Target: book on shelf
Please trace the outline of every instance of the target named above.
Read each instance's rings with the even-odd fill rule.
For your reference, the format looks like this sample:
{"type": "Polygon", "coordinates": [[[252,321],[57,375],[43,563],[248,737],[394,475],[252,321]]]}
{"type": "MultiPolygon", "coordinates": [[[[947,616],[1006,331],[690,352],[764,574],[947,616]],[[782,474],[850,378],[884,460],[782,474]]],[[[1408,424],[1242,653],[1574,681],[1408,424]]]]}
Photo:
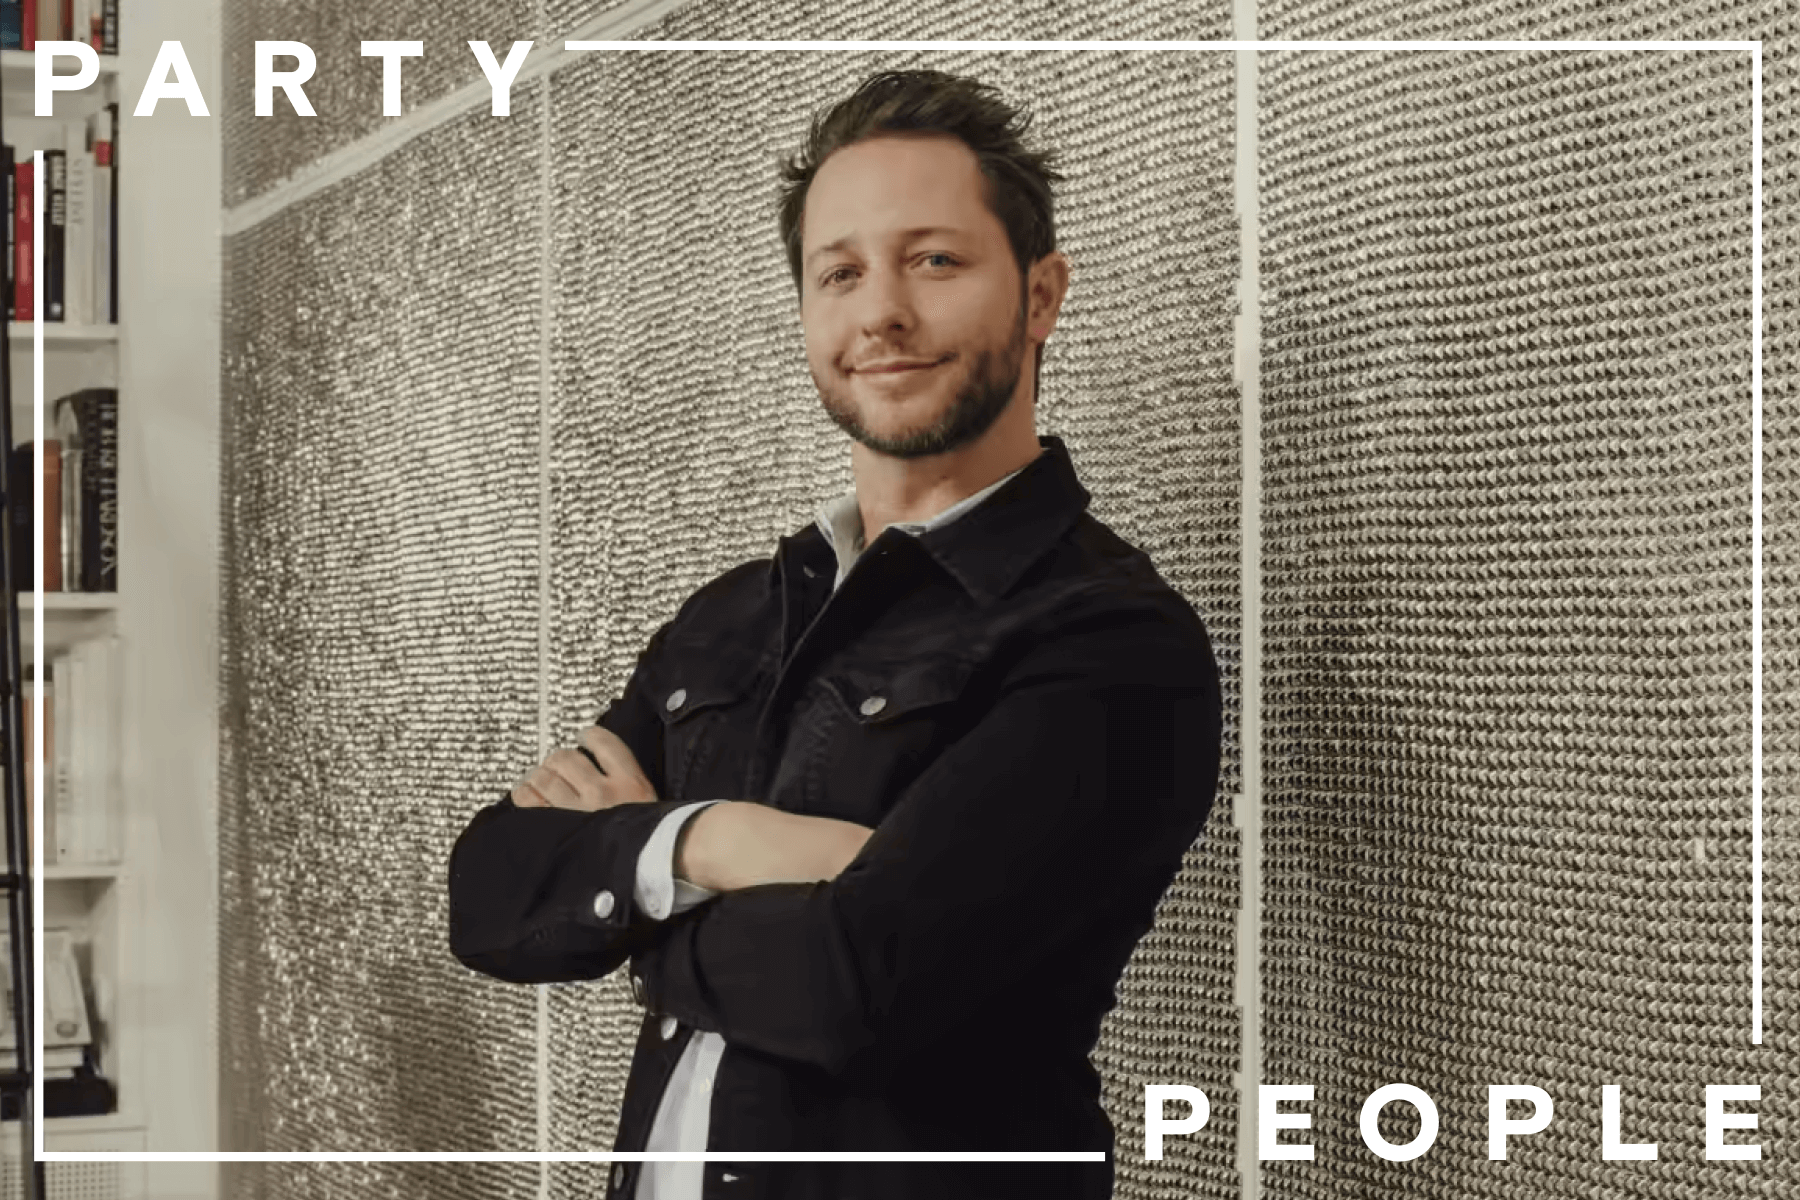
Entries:
{"type": "Polygon", "coordinates": [[[118,0],[0,0],[0,48],[33,50],[38,39],[86,42],[101,54],[117,54],[118,0]]]}
{"type": "MultiPolygon", "coordinates": [[[[44,511],[44,591],[117,592],[118,584],[118,412],[116,388],[86,388],[59,397],[52,406],[53,437],[44,443],[43,503],[44,511]]],[[[33,526],[32,493],[15,487],[12,512],[13,553],[11,567],[14,590],[25,594],[34,590],[32,565],[33,526]]],[[[31,479],[33,474],[33,444],[26,441],[13,448],[9,471],[12,479],[31,479]]]]}
{"type": "MultiPolygon", "coordinates": [[[[60,1050],[59,1060],[81,1062],[83,1052],[94,1043],[94,1023],[91,1017],[73,931],[65,929],[45,929],[43,952],[44,977],[43,982],[44,1010],[42,1023],[45,1051],[60,1050]]],[[[2,972],[5,987],[4,1014],[0,1016],[0,1056],[9,1056],[19,1044],[13,1018],[13,980],[10,971],[2,972]]],[[[9,961],[11,936],[9,932],[0,932],[0,958],[9,961]]]]}
{"type": "MultiPolygon", "coordinates": [[[[24,861],[34,864],[37,845],[35,807],[38,802],[35,794],[36,766],[33,748],[33,732],[37,720],[36,685],[29,679],[22,682],[22,693],[19,698],[23,777],[25,789],[24,804],[27,833],[24,861]]],[[[46,686],[42,708],[44,751],[45,762],[53,761],[55,734],[55,708],[50,696],[51,689],[46,686]]],[[[41,801],[48,824],[53,816],[53,797],[47,794],[41,801]]],[[[47,853],[46,863],[55,863],[54,855],[47,853]]],[[[4,839],[4,831],[0,828],[0,839],[4,839]]]]}
{"type": "MultiPolygon", "coordinates": [[[[114,690],[118,682],[116,652],[109,648],[76,663],[61,656],[47,664],[42,708],[45,775],[44,795],[38,799],[32,737],[36,720],[35,685],[27,678],[19,701],[27,840],[23,861],[34,864],[37,847],[35,804],[43,805],[44,865],[103,865],[119,861],[120,839],[115,766],[120,739],[114,690]],[[78,746],[59,745],[57,714],[78,711],[70,705],[82,706],[76,715],[78,746]]],[[[5,830],[0,826],[0,849],[5,846],[5,830]]]]}
{"type": "Polygon", "coordinates": [[[116,388],[86,388],[57,398],[53,411],[56,436],[61,445],[61,486],[63,498],[63,582],[68,591],[113,592],[117,590],[118,471],[118,417],[116,388]]]}
{"type": "Polygon", "coordinates": [[[34,319],[33,295],[34,289],[33,241],[35,236],[34,195],[35,165],[31,154],[15,149],[15,161],[13,171],[13,320],[30,321],[34,319]]]}
{"type": "Polygon", "coordinates": [[[86,123],[70,121],[64,125],[65,144],[61,152],[64,178],[63,266],[63,320],[69,324],[90,325],[96,323],[94,300],[94,246],[96,235],[93,218],[94,156],[88,145],[89,127],[86,123]]]}
{"type": "Polygon", "coordinates": [[[123,848],[118,799],[119,701],[118,638],[114,635],[83,639],[52,660],[50,686],[57,717],[54,757],[45,757],[50,774],[45,863],[97,865],[119,863],[123,848]]]}
{"type": "MultiPolygon", "coordinates": [[[[46,593],[63,591],[62,565],[64,560],[62,544],[63,515],[62,444],[55,439],[43,442],[43,471],[41,491],[44,515],[43,566],[43,589],[46,593]]],[[[22,595],[35,591],[33,552],[33,494],[29,488],[14,488],[9,516],[12,523],[12,560],[10,564],[14,590],[22,595]]],[[[25,442],[13,448],[8,477],[23,480],[32,479],[34,470],[33,443],[25,442]]]]}
{"type": "MultiPolygon", "coordinates": [[[[44,321],[76,325],[109,324],[117,321],[117,204],[118,104],[106,104],[85,120],[58,119],[53,144],[6,145],[7,199],[7,301],[9,320],[31,321],[34,240],[42,239],[44,321]],[[33,212],[34,152],[41,151],[46,184],[43,213],[33,212]]],[[[35,141],[45,142],[48,135],[35,135],[35,141]]]]}
{"type": "Polygon", "coordinates": [[[116,196],[113,165],[114,134],[113,128],[117,107],[115,103],[101,109],[95,115],[91,129],[93,173],[92,190],[92,258],[93,262],[92,287],[93,321],[104,324],[116,323],[117,316],[115,273],[113,263],[117,235],[116,216],[116,196]]]}
{"type": "MultiPolygon", "coordinates": [[[[50,1118],[107,1114],[117,1110],[117,1091],[101,1070],[98,1014],[92,1011],[76,938],[72,930],[46,929],[43,946],[44,977],[43,982],[44,1010],[41,1021],[44,1043],[36,1071],[44,1079],[44,1116],[50,1118]]],[[[4,973],[4,1011],[0,1018],[0,1060],[14,1062],[19,1040],[13,1016],[15,982],[10,971],[4,973]]],[[[0,1103],[0,1118],[18,1120],[21,1096],[9,1090],[0,1103]]],[[[10,961],[10,934],[0,932],[0,956],[10,961]]]]}
{"type": "MultiPolygon", "coordinates": [[[[121,752],[119,648],[117,635],[84,638],[46,663],[42,713],[44,732],[42,798],[34,796],[38,784],[31,741],[34,720],[32,683],[25,683],[20,724],[26,783],[27,838],[26,861],[33,862],[40,836],[44,866],[115,866],[123,857],[123,823],[119,794],[119,756],[121,752]],[[34,802],[42,805],[42,827],[31,814],[34,802]]],[[[0,827],[0,846],[4,846],[4,829],[0,827]]]]}
{"type": "Polygon", "coordinates": [[[0,169],[4,170],[4,208],[4,220],[5,252],[0,268],[3,273],[3,283],[0,287],[0,299],[3,303],[6,317],[9,321],[13,319],[14,303],[14,247],[15,220],[14,211],[14,181],[15,151],[11,145],[0,143],[0,169]]]}
{"type": "Polygon", "coordinates": [[[61,147],[43,150],[41,158],[45,174],[43,219],[39,227],[43,241],[42,251],[44,320],[58,322],[65,321],[65,261],[67,206],[67,182],[65,154],[61,147]]]}

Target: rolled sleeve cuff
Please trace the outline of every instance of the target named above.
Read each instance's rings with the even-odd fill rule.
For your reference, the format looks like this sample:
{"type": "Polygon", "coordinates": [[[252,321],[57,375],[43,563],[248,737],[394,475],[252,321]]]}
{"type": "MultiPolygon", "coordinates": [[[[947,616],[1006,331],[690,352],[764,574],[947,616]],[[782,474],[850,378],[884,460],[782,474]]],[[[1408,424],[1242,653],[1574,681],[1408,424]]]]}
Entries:
{"type": "Polygon", "coordinates": [[[674,877],[673,861],[676,844],[685,822],[706,807],[724,801],[712,800],[692,803],[673,810],[663,818],[646,842],[638,858],[633,898],[641,914],[652,919],[660,920],[694,907],[719,893],[674,877]]]}

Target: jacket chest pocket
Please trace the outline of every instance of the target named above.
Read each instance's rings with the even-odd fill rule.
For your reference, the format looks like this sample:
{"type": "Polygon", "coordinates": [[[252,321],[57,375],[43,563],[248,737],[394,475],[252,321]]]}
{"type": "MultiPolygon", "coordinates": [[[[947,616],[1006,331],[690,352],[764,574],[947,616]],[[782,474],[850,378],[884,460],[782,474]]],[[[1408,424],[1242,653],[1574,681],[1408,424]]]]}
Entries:
{"type": "Polygon", "coordinates": [[[759,715],[764,675],[756,655],[732,647],[698,646],[670,656],[670,661],[646,681],[646,693],[664,723],[662,800],[732,799],[753,743],[755,727],[759,715]]]}
{"type": "Polygon", "coordinates": [[[823,735],[808,781],[808,810],[869,825],[879,822],[898,797],[962,731],[972,706],[964,702],[971,685],[972,662],[942,656],[885,669],[859,665],[823,674],[816,697],[818,726],[823,735]]]}

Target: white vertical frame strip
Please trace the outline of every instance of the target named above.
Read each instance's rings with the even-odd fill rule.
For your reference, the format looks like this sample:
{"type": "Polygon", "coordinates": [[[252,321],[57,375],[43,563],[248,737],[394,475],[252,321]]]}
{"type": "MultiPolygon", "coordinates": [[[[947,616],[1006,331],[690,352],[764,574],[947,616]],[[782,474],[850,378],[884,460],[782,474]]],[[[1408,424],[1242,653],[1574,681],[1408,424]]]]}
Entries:
{"type": "MultiPolygon", "coordinates": [[[[550,312],[553,287],[551,132],[550,76],[546,73],[541,78],[539,150],[540,154],[539,327],[539,578],[538,601],[539,759],[547,758],[552,745],[550,683],[552,526],[551,451],[552,357],[550,312]]],[[[548,1152],[551,1106],[549,985],[539,984],[536,989],[535,1049],[536,1057],[537,1151],[548,1152]]],[[[538,1200],[550,1200],[550,1163],[546,1160],[539,1163],[538,1200]]],[[[538,29],[547,28],[543,0],[536,5],[538,29]]]]}
{"type": "Polygon", "coordinates": [[[1752,238],[1752,300],[1751,359],[1753,406],[1752,443],[1752,609],[1752,930],[1752,1044],[1763,1044],[1764,907],[1764,852],[1763,845],[1764,799],[1763,645],[1764,641],[1763,416],[1763,49],[1761,40],[1752,44],[1752,238]]]}
{"type": "MultiPolygon", "coordinates": [[[[1239,223],[1240,264],[1234,338],[1234,370],[1240,394],[1240,792],[1234,807],[1234,823],[1239,835],[1240,889],[1235,967],[1235,1002],[1240,1015],[1239,1120],[1237,1132],[1237,1158],[1243,1200],[1260,1200],[1256,1099],[1262,1079],[1261,1038],[1260,936],[1262,920],[1262,599],[1260,379],[1260,317],[1257,46],[1236,49],[1235,98],[1236,119],[1234,197],[1239,223]]],[[[1254,43],[1257,37],[1255,0],[1233,0],[1233,35],[1240,42],[1254,43]]]]}

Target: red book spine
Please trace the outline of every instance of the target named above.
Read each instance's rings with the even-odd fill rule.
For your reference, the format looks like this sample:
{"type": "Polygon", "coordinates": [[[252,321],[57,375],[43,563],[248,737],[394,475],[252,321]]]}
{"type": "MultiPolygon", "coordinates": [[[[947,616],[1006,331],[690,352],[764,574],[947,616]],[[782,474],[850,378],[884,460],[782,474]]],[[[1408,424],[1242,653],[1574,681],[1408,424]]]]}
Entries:
{"type": "Polygon", "coordinates": [[[28,159],[15,163],[14,252],[14,321],[27,322],[34,318],[33,299],[34,163],[28,159]]]}
{"type": "Polygon", "coordinates": [[[62,502],[61,498],[62,446],[59,441],[46,441],[43,446],[43,478],[42,485],[44,517],[43,561],[44,593],[63,591],[62,566],[62,502]]]}
{"type": "Polygon", "coordinates": [[[21,0],[22,16],[22,33],[21,46],[23,50],[29,52],[34,50],[37,37],[36,0],[21,0]]]}

